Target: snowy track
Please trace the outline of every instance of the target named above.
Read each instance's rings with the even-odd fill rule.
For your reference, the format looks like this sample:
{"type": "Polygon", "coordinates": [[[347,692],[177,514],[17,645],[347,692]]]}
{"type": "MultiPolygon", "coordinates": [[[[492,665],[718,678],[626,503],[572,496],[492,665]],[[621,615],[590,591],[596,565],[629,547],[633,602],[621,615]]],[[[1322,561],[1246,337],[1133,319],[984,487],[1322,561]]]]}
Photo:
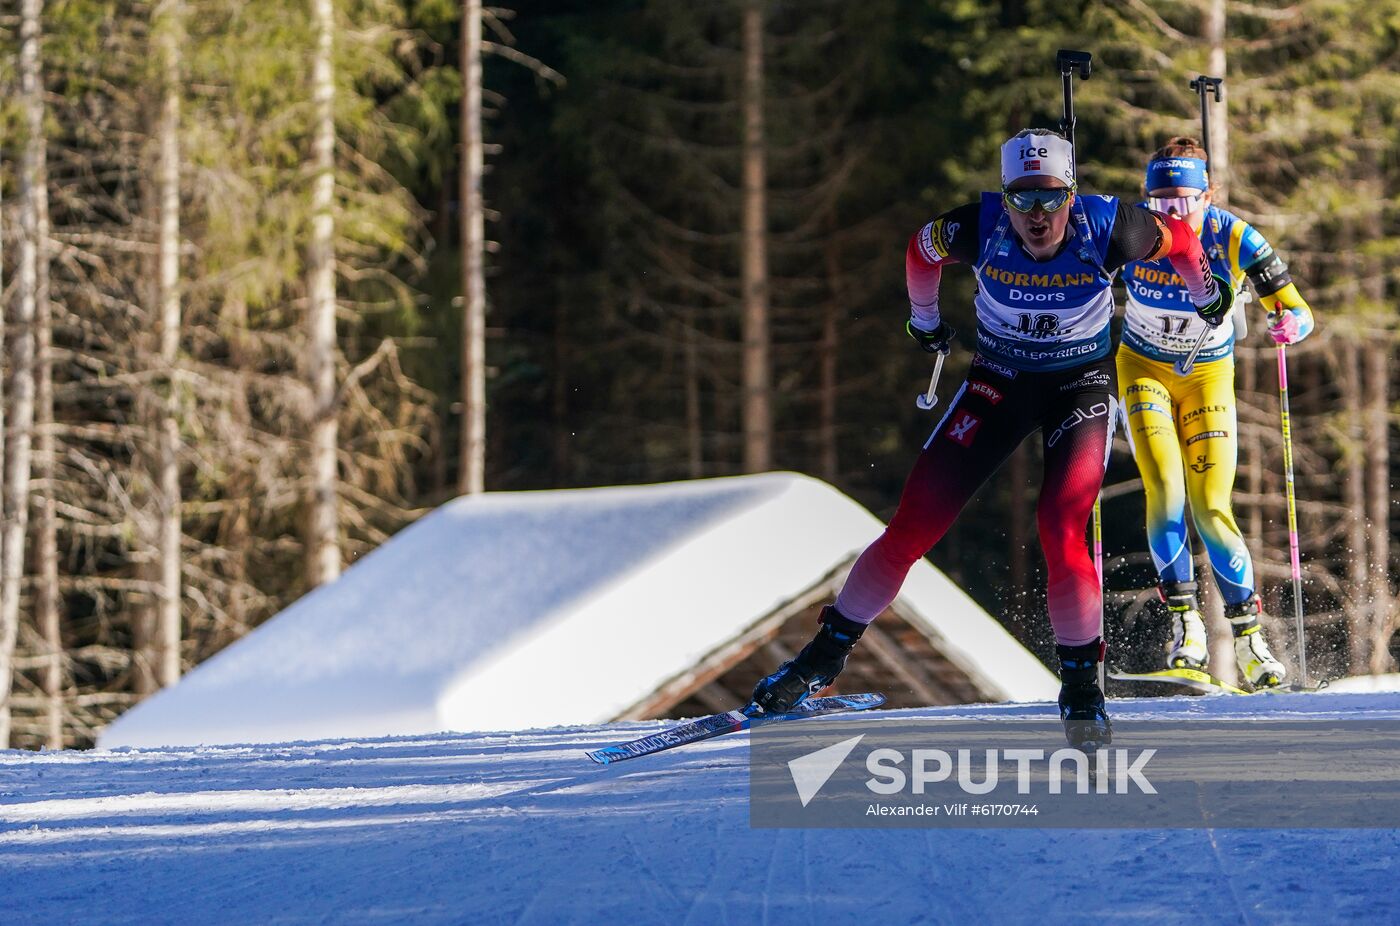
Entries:
{"type": "MultiPolygon", "coordinates": [[[[1252,923],[1400,922],[1400,830],[751,830],[747,805],[747,733],[605,768],[594,766],[582,752],[662,726],[636,723],[606,727],[288,745],[44,754],[0,752],[0,923],[557,923],[798,924],[1143,922],[1252,923]]],[[[1400,695],[1284,695],[1268,697],[1118,701],[1115,716],[1310,713],[1400,716],[1400,695]]],[[[957,716],[1046,716],[1044,704],[910,711],[957,716]]]]}

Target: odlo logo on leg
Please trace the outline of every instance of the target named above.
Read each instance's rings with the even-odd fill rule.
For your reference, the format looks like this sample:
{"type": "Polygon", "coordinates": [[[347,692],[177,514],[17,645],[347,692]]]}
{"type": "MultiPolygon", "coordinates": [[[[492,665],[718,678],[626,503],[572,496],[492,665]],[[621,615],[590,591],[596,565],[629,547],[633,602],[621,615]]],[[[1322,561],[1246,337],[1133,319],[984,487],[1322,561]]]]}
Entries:
{"type": "Polygon", "coordinates": [[[1054,447],[1064,434],[1082,422],[1107,415],[1110,407],[1105,403],[1100,402],[1092,405],[1086,410],[1076,408],[1071,416],[1066,419],[1054,430],[1046,441],[1046,447],[1054,447]]]}
{"type": "Polygon", "coordinates": [[[965,447],[969,447],[982,420],[978,417],[966,412],[958,412],[951,420],[945,434],[954,441],[965,447]]]}

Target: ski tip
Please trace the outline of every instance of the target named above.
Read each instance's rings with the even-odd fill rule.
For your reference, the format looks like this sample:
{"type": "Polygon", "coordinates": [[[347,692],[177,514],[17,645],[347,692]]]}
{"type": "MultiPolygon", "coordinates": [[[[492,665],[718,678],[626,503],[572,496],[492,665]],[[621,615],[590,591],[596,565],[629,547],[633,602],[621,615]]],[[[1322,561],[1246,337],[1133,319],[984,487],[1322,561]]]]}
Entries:
{"type": "Polygon", "coordinates": [[[840,694],[810,699],[799,706],[798,711],[804,710],[820,713],[869,710],[886,703],[886,695],[875,692],[840,694]]]}
{"type": "Polygon", "coordinates": [[[613,764],[619,761],[648,754],[646,751],[640,751],[630,748],[636,743],[617,744],[586,752],[587,757],[595,763],[605,766],[613,764]]]}
{"type": "Polygon", "coordinates": [[[886,702],[886,697],[883,693],[872,692],[832,696],[856,708],[869,708],[876,707],[886,702]]]}

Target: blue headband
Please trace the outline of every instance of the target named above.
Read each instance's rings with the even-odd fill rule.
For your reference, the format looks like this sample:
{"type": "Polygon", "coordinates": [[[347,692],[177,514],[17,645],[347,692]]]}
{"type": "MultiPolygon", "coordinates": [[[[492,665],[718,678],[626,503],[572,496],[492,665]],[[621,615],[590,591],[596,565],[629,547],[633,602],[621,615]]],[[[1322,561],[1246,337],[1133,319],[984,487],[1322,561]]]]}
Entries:
{"type": "Polygon", "coordinates": [[[1204,191],[1209,189],[1209,184],[1205,160],[1189,157],[1176,157],[1150,161],[1146,173],[1146,187],[1147,191],[1176,187],[1185,187],[1204,191]]]}

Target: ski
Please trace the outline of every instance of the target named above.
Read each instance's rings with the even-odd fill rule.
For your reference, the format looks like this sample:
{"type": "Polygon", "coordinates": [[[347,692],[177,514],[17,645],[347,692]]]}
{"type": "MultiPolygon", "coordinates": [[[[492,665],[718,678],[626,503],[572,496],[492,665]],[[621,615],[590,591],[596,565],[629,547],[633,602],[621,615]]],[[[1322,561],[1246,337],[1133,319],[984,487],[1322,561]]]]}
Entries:
{"type": "Polygon", "coordinates": [[[743,708],[708,716],[630,741],[588,752],[588,758],[603,765],[651,754],[764,724],[834,713],[864,710],[877,707],[886,701],[884,695],[876,693],[837,695],[806,700],[789,712],[769,715],[752,703],[743,708]]]}
{"type": "Polygon", "coordinates": [[[1229,684],[1203,671],[1186,668],[1173,668],[1153,672],[1141,673],[1109,672],[1108,677],[1120,681],[1156,682],[1180,685],[1205,694],[1250,694],[1245,690],[1229,684]]]}
{"type": "Polygon", "coordinates": [[[1314,693],[1326,687],[1325,683],[1317,686],[1304,686],[1289,684],[1248,691],[1225,682],[1203,671],[1185,668],[1176,668],[1144,673],[1109,672],[1108,678],[1123,681],[1158,682],[1180,685],[1205,694],[1227,694],[1238,695],[1305,692],[1314,693]]]}

